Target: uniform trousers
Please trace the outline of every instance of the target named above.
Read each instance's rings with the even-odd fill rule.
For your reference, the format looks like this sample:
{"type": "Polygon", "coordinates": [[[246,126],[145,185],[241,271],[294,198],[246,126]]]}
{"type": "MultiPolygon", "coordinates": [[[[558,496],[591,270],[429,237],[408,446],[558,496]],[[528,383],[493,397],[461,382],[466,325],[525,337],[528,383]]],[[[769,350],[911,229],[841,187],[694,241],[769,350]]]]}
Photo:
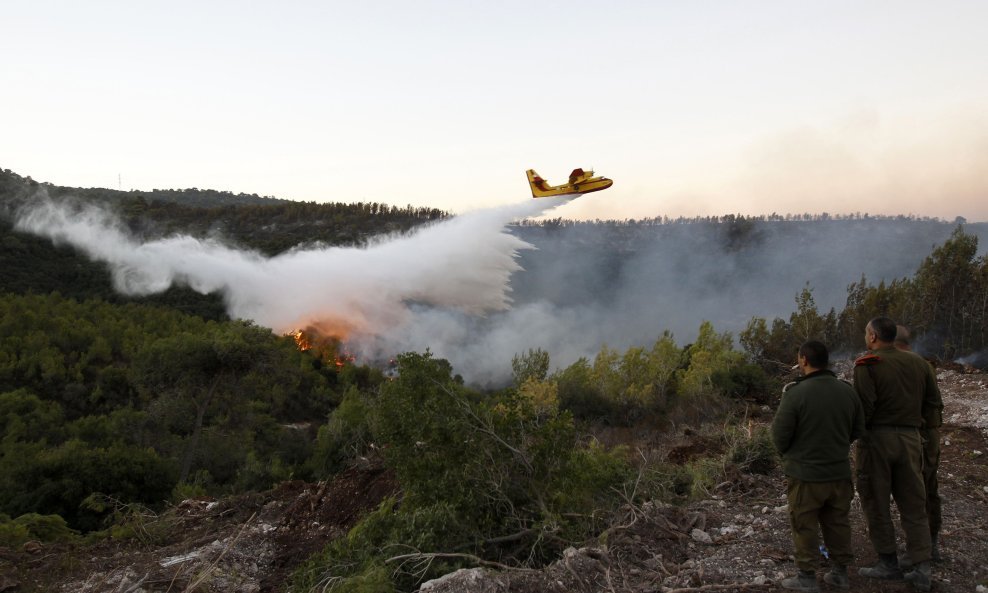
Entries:
{"type": "Polygon", "coordinates": [[[858,490],[867,524],[871,542],[877,554],[896,554],[895,532],[891,512],[890,497],[895,500],[906,537],[907,554],[914,565],[931,559],[931,540],[926,508],[926,490],[923,471],[923,448],[919,428],[874,426],[857,441],[855,460],[858,490]]]}
{"type": "Polygon", "coordinates": [[[851,479],[819,482],[804,481],[790,476],[787,480],[787,498],[795,552],[794,557],[797,568],[802,571],[815,571],[820,557],[818,533],[822,531],[824,542],[832,559],[843,565],[849,565],[853,560],[849,514],[853,491],[851,479]]]}

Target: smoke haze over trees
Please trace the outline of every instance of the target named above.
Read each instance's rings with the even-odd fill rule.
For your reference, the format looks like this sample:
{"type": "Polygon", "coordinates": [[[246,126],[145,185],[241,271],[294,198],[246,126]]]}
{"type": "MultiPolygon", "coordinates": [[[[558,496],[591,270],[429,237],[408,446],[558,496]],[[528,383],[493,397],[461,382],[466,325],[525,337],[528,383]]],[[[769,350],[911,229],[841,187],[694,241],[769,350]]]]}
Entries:
{"type": "MultiPolygon", "coordinates": [[[[701,321],[710,320],[719,330],[739,333],[753,317],[788,317],[804,290],[810,290],[816,308],[824,315],[830,308],[840,312],[848,302],[850,287],[860,291],[862,284],[879,286],[914,276],[934,248],[956,235],[956,224],[906,218],[824,218],[805,220],[764,220],[727,217],[720,219],[662,223],[554,224],[521,227],[518,234],[539,248],[521,253],[522,272],[513,281],[516,311],[531,307],[551,311],[553,319],[576,319],[581,332],[595,332],[590,341],[621,347],[648,342],[665,329],[687,342],[693,338],[701,321]]],[[[964,252],[955,258],[949,285],[977,287],[979,270],[984,271],[985,240],[988,224],[964,224],[964,252]]],[[[546,340],[538,345],[554,353],[553,344],[576,344],[585,337],[558,333],[554,322],[528,333],[546,340]]],[[[936,275],[941,267],[935,262],[925,265],[926,274],[936,275]]],[[[859,340],[849,343],[843,338],[839,343],[857,350],[863,347],[859,340]]]]}

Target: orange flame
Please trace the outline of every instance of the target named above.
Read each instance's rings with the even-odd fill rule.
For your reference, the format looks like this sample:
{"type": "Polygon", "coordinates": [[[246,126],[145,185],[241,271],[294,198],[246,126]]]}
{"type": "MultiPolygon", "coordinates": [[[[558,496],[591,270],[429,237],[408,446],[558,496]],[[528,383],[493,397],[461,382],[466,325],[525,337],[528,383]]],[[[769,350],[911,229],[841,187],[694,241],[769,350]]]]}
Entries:
{"type": "Polygon", "coordinates": [[[300,329],[298,329],[293,332],[286,334],[292,336],[297,346],[300,351],[308,351],[311,347],[308,337],[304,331],[300,329]]]}
{"type": "Polygon", "coordinates": [[[304,329],[297,329],[286,334],[292,337],[300,351],[309,351],[327,364],[332,362],[338,369],[342,369],[345,365],[355,363],[356,357],[347,350],[340,335],[323,333],[323,328],[310,325],[304,329]]]}

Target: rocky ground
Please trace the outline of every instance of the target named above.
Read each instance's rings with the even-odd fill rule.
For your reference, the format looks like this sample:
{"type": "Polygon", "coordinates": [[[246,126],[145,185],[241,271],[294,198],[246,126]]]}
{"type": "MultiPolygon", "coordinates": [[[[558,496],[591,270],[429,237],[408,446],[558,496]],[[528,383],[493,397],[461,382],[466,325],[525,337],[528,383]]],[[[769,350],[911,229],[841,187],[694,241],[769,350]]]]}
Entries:
{"type": "MultiPolygon", "coordinates": [[[[268,492],[217,501],[189,500],[163,514],[134,521],[138,539],[81,546],[29,544],[18,550],[0,549],[0,592],[88,592],[145,593],[171,591],[232,592],[280,592],[286,577],[306,556],[347,531],[363,514],[397,490],[393,478],[383,471],[352,469],[329,483],[287,482],[268,492]]],[[[464,570],[424,584],[421,590],[436,593],[636,592],[690,593],[696,591],[780,590],[779,581],[794,571],[782,475],[776,469],[767,475],[741,474],[719,485],[706,499],[682,507],[653,503],[626,509],[626,517],[589,546],[570,549],[555,563],[541,571],[485,567],[464,570]]],[[[985,592],[988,574],[988,375],[957,367],[938,371],[946,407],[940,474],[941,494],[944,500],[943,561],[934,566],[934,591],[985,592]]],[[[858,567],[873,563],[876,557],[868,542],[857,499],[851,514],[858,567]]],[[[903,582],[878,582],[865,579],[851,569],[851,590],[886,593],[911,590],[903,582]]]]}

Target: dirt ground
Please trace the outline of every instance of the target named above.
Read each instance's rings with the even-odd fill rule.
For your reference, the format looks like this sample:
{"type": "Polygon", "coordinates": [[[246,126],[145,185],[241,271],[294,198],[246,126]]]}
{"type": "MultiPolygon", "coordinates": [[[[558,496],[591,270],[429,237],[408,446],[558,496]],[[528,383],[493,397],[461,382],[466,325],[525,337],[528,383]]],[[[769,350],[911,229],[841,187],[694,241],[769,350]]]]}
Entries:
{"type": "Polygon", "coordinates": [[[0,592],[134,593],[198,591],[205,592],[274,592],[283,590],[288,575],[306,558],[324,547],[328,541],[344,535],[361,517],[378,506],[383,499],[398,492],[392,475],[379,469],[363,470],[351,469],[327,483],[286,482],[269,491],[219,500],[187,500],[159,516],[149,517],[139,527],[140,537],[119,542],[105,541],[91,546],[49,545],[26,545],[22,550],[0,550],[0,592]]]}
{"type": "MultiPolygon", "coordinates": [[[[275,592],[283,590],[287,577],[305,558],[344,533],[364,514],[398,489],[392,476],[378,469],[351,469],[327,483],[286,482],[271,491],[220,500],[189,500],[137,525],[138,539],[81,546],[29,544],[17,550],[0,549],[0,592],[97,592],[136,593],[196,591],[205,592],[275,592]]],[[[482,568],[459,571],[423,585],[422,591],[467,593],[572,591],[623,593],[763,590],[782,591],[778,581],[794,572],[782,474],[775,468],[768,474],[738,474],[704,499],[683,507],[652,503],[628,509],[625,517],[587,547],[570,549],[557,562],[542,570],[501,570],[482,568]]],[[[973,593],[988,582],[988,375],[941,368],[938,375],[945,402],[940,480],[945,522],[940,541],[945,560],[935,565],[933,591],[973,593]]],[[[868,541],[857,499],[851,512],[857,561],[851,571],[851,590],[873,593],[910,592],[904,582],[873,581],[859,576],[855,567],[873,564],[876,557],[868,541]]],[[[670,459],[686,459],[717,446],[695,434],[669,446],[670,459]]]]}

